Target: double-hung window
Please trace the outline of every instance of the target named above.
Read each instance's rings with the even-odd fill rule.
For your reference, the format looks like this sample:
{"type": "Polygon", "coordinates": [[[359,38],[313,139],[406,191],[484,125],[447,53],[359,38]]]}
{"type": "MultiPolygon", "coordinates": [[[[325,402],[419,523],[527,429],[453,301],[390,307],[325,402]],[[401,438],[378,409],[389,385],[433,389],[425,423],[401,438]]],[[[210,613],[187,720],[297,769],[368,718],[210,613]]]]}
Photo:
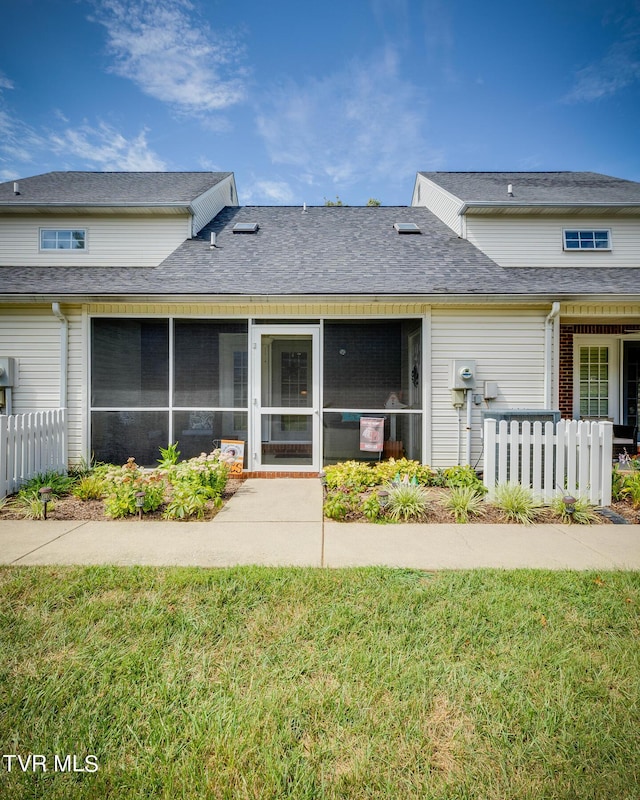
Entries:
{"type": "Polygon", "coordinates": [[[40,249],[48,251],[51,250],[86,250],[86,230],[82,229],[48,229],[42,228],[40,231],[40,249]]]}
{"type": "Polygon", "coordinates": [[[564,229],[564,250],[611,250],[611,242],[610,231],[606,229],[596,230],[574,230],[564,229]]]}

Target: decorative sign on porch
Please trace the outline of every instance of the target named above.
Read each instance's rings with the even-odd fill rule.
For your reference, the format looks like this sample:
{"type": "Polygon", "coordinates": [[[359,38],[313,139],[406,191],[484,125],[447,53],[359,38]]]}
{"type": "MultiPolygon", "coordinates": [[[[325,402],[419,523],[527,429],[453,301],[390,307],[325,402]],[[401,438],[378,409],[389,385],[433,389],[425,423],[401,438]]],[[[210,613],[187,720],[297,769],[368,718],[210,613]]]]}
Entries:
{"type": "Polygon", "coordinates": [[[360,450],[370,452],[380,452],[383,450],[384,436],[384,418],[360,417],[360,450]]]}
{"type": "Polygon", "coordinates": [[[230,466],[232,474],[241,474],[243,469],[245,441],[237,440],[223,440],[221,442],[221,454],[230,466]]]}

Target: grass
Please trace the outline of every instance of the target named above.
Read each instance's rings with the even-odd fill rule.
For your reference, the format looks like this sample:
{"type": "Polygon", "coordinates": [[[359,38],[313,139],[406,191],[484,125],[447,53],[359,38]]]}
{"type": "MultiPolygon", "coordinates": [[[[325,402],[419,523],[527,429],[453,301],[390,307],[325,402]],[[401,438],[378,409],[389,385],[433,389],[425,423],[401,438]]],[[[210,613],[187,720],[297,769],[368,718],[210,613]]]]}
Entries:
{"type": "Polygon", "coordinates": [[[3,754],[45,754],[51,766],[54,755],[96,756],[99,768],[95,773],[21,772],[0,767],[0,797],[60,800],[91,798],[292,798],[296,800],[334,798],[431,798],[636,800],[640,793],[640,724],[639,574],[487,570],[434,573],[386,569],[335,570],[240,568],[219,570],[130,568],[34,568],[0,569],[0,744],[3,754]]]}

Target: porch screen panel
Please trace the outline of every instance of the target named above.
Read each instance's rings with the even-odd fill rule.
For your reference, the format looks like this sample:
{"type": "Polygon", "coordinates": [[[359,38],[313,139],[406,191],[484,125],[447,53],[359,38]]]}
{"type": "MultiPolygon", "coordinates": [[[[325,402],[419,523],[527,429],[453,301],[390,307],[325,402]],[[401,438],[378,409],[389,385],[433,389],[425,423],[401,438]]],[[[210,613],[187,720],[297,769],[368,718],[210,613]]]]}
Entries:
{"type": "Polygon", "coordinates": [[[219,446],[221,440],[225,439],[247,441],[247,411],[186,411],[174,411],[173,420],[174,439],[178,441],[181,460],[192,458],[198,456],[203,452],[208,453],[219,446]]]}
{"type": "Polygon", "coordinates": [[[176,320],[174,330],[174,405],[180,407],[247,407],[248,364],[247,323],[231,323],[203,320],[176,320]]]}
{"type": "Polygon", "coordinates": [[[401,389],[402,362],[401,324],[397,322],[365,322],[361,323],[327,322],[324,328],[324,407],[349,408],[382,408],[391,392],[399,393],[401,389]]]}
{"type": "Polygon", "coordinates": [[[167,320],[131,319],[98,319],[92,319],[91,390],[91,403],[93,407],[112,408],[127,407],[131,408],[166,407],[169,400],[169,325],[167,320]]]}
{"type": "Polygon", "coordinates": [[[147,467],[157,466],[160,447],[166,447],[169,434],[167,412],[159,411],[92,411],[92,451],[95,457],[99,461],[123,465],[129,457],[134,457],[139,465],[147,467]]]}

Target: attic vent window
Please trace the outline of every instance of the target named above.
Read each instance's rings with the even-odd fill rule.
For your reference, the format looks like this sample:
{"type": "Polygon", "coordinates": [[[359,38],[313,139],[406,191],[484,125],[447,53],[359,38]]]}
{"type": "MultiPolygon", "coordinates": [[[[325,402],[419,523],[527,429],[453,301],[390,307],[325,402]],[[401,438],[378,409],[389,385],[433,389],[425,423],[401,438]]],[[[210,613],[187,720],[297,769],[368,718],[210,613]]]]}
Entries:
{"type": "Polygon", "coordinates": [[[420,234],[421,231],[417,224],[414,223],[398,222],[393,224],[395,229],[399,234],[420,234]]]}
{"type": "Polygon", "coordinates": [[[233,227],[233,233],[256,233],[259,229],[258,223],[236,223],[233,227]]]}

